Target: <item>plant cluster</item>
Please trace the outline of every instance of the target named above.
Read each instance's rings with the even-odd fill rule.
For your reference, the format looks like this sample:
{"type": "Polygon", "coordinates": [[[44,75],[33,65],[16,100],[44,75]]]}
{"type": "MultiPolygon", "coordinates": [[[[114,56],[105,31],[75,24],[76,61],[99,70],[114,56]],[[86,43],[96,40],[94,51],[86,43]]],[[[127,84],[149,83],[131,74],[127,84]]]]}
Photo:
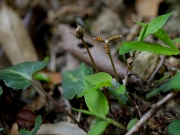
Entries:
{"type": "MultiPolygon", "coordinates": [[[[141,112],[136,104],[131,97],[126,87],[128,78],[128,71],[122,84],[119,82],[118,78],[111,54],[109,49],[108,42],[115,40],[121,37],[120,35],[109,38],[105,40],[100,37],[93,38],[96,40],[105,43],[106,51],[107,55],[111,62],[114,73],[115,79],[109,74],[104,72],[100,72],[88,48],[84,39],[85,30],[79,24],[74,35],[83,43],[88,53],[91,60],[96,73],[93,73],[93,69],[82,63],[77,70],[70,71],[62,73],[63,79],[62,85],[64,92],[64,98],[70,100],[76,97],[77,98],[83,97],[88,108],[88,110],[80,110],[73,107],[73,110],[89,115],[95,116],[89,131],[88,130],[88,135],[98,135],[103,133],[109,125],[114,125],[114,134],[126,133],[126,135],[130,135],[138,131],[143,124],[157,111],[165,104],[167,103],[175,97],[180,89],[179,81],[180,77],[180,73],[178,73],[163,84],[156,88],[145,96],[149,98],[153,96],[159,92],[173,91],[166,96],[160,101],[152,106],[152,107],[147,113],[142,116],[141,112]],[[136,109],[138,116],[129,121],[127,125],[122,124],[121,122],[116,119],[111,110],[111,106],[110,95],[112,95],[117,99],[120,106],[128,106],[132,105],[136,109]]],[[[173,12],[157,17],[147,24],[133,20],[135,22],[143,27],[138,37],[138,41],[126,42],[122,42],[119,51],[120,55],[131,52],[131,56],[127,62],[127,69],[130,70],[133,62],[134,56],[136,55],[136,51],[146,51],[157,54],[162,55],[179,55],[180,52],[173,42],[178,42],[178,39],[172,41],[171,39],[162,27],[168,19],[174,12],[173,12]],[[145,42],[144,39],[151,34],[152,34],[159,39],[165,43],[163,45],[152,43],[145,42]]],[[[78,121],[61,106],[50,96],[41,88],[37,84],[33,77],[34,73],[42,69],[46,66],[47,62],[41,61],[36,62],[29,62],[21,63],[17,65],[4,69],[0,71],[0,78],[4,81],[7,86],[12,88],[15,90],[21,89],[25,89],[32,84],[35,88],[40,90],[53,102],[58,106],[60,110],[68,115],[81,129],[86,130],[78,121]]],[[[168,128],[168,132],[171,134],[176,135],[180,134],[180,131],[177,126],[180,124],[180,120],[176,120],[169,124],[168,128]]],[[[33,132],[30,132],[24,129],[20,131],[22,135],[26,133],[32,135],[36,133],[42,121],[40,115],[37,119],[35,127],[33,132]]],[[[3,92],[0,86],[0,94],[3,92]]]]}

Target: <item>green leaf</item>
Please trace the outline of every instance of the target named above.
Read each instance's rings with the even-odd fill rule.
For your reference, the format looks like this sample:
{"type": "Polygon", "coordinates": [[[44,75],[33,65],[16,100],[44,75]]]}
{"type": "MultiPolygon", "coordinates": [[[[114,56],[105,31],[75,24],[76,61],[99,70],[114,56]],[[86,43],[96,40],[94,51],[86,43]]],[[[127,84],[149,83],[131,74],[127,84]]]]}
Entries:
{"type": "Polygon", "coordinates": [[[102,121],[98,123],[94,126],[92,127],[94,128],[90,129],[90,132],[89,130],[88,135],[101,135],[110,123],[111,122],[104,121],[102,121]]]}
{"type": "Polygon", "coordinates": [[[82,63],[78,69],[72,71],[64,72],[62,74],[62,86],[64,91],[64,95],[63,96],[67,99],[71,99],[75,97],[77,95],[79,97],[83,95],[83,93],[86,89],[85,85],[86,81],[84,78],[84,77],[89,75],[92,74],[92,68],[91,68],[87,66],[83,63],[82,63]]]}
{"type": "Polygon", "coordinates": [[[148,28],[148,24],[146,24],[142,29],[138,38],[139,41],[142,41],[146,38],[145,35],[148,28]]]}
{"type": "Polygon", "coordinates": [[[172,122],[168,125],[168,133],[172,135],[180,135],[180,128],[179,127],[180,123],[180,119],[179,119],[177,120],[176,120],[172,122]]]}
{"type": "Polygon", "coordinates": [[[145,27],[147,25],[144,23],[140,22],[136,20],[132,20],[141,26],[145,27]]]}
{"type": "Polygon", "coordinates": [[[138,119],[136,118],[133,119],[128,123],[127,128],[129,130],[137,123],[138,119]]]}
{"type": "Polygon", "coordinates": [[[92,75],[88,76],[85,77],[86,81],[88,81],[87,84],[90,83],[91,87],[87,88],[86,86],[86,91],[83,91],[85,92],[81,95],[84,95],[94,90],[96,90],[103,87],[108,86],[112,86],[111,82],[112,80],[112,78],[109,74],[102,72],[92,75]],[[92,86],[95,85],[94,87],[92,86]]]}
{"type": "Polygon", "coordinates": [[[180,43],[180,37],[178,38],[173,39],[173,42],[178,43],[180,43]]]}
{"type": "Polygon", "coordinates": [[[157,44],[153,44],[145,42],[140,41],[136,41],[134,42],[123,42],[122,45],[125,46],[126,46],[135,50],[140,51],[146,51],[157,54],[168,55],[175,55],[180,54],[180,51],[175,51],[170,48],[161,46],[162,45],[157,44]]]}
{"type": "Polygon", "coordinates": [[[160,83],[169,78],[170,76],[170,74],[166,74],[158,80],[158,83],[160,83]]]}
{"type": "Polygon", "coordinates": [[[172,79],[171,81],[170,79],[169,85],[169,89],[166,90],[166,91],[170,89],[173,89],[177,91],[180,91],[180,86],[179,82],[180,78],[180,72],[178,72],[172,79]]]}
{"type": "Polygon", "coordinates": [[[103,121],[103,119],[96,117],[95,116],[95,120],[94,118],[92,122],[91,121],[90,129],[91,129],[98,123],[102,121],[103,121]]]}
{"type": "Polygon", "coordinates": [[[89,115],[94,115],[94,114],[87,110],[82,110],[74,108],[72,108],[72,110],[83,113],[89,115]]]}
{"type": "Polygon", "coordinates": [[[115,91],[119,94],[124,94],[126,92],[126,88],[125,85],[120,85],[120,87],[115,91]]]}
{"type": "Polygon", "coordinates": [[[143,27],[138,38],[139,41],[141,41],[145,39],[148,35],[156,32],[165,24],[168,19],[174,12],[173,12],[163,15],[157,17],[153,19],[150,23],[143,27]]]}
{"type": "Polygon", "coordinates": [[[175,45],[171,39],[167,34],[164,29],[160,28],[157,32],[154,33],[155,36],[161,40],[173,50],[175,51],[179,51],[177,47],[175,45]]]}
{"type": "Polygon", "coordinates": [[[0,96],[3,92],[2,87],[0,85],[0,96]]]}
{"type": "Polygon", "coordinates": [[[128,103],[129,100],[128,99],[124,94],[119,94],[115,91],[117,90],[108,89],[109,94],[114,96],[115,98],[116,96],[116,100],[117,99],[119,104],[121,105],[119,106],[122,106],[128,103]]]}
{"type": "Polygon", "coordinates": [[[39,130],[40,126],[42,123],[42,116],[39,115],[36,119],[34,130],[33,129],[32,135],[36,135],[37,131],[39,130]]]}
{"type": "MultiPolygon", "coordinates": [[[[156,32],[155,31],[154,35],[161,40],[171,48],[175,51],[180,51],[178,49],[173,42],[177,41],[178,42],[179,41],[180,44],[180,38],[178,39],[178,38],[172,41],[163,28],[161,28],[156,32]]],[[[146,24],[135,20],[132,20],[135,22],[140,25],[144,27],[146,26],[146,24]]]]}
{"type": "Polygon", "coordinates": [[[42,122],[42,116],[39,115],[36,119],[35,126],[32,132],[28,131],[25,129],[21,129],[20,131],[20,135],[36,135],[36,134],[39,129],[42,122]]]}
{"type": "Polygon", "coordinates": [[[179,83],[180,77],[180,72],[178,73],[172,78],[163,84],[159,87],[155,89],[146,95],[147,98],[151,98],[153,96],[157,94],[157,93],[163,91],[161,92],[166,92],[170,90],[173,90],[180,91],[180,87],[179,83]]]}
{"type": "Polygon", "coordinates": [[[21,129],[20,131],[20,135],[31,135],[32,133],[31,132],[26,130],[27,129],[21,129]]]}
{"type": "Polygon", "coordinates": [[[108,113],[109,109],[108,102],[104,94],[99,90],[96,90],[92,91],[88,93],[83,97],[85,97],[85,101],[88,107],[88,108],[90,111],[91,112],[96,116],[101,118],[105,118],[108,113]]]}
{"type": "Polygon", "coordinates": [[[19,89],[24,89],[28,87],[32,84],[32,75],[36,72],[42,69],[47,65],[45,64],[47,63],[38,61],[36,62],[29,62],[21,63],[11,67],[4,69],[0,71],[0,78],[4,81],[7,86],[16,90],[19,89]]]}
{"type": "Polygon", "coordinates": [[[118,103],[122,106],[128,103],[128,98],[123,94],[119,94],[117,91],[117,90],[120,86],[120,84],[113,80],[112,83],[113,87],[108,87],[108,93],[111,95],[115,96],[118,101],[118,103]]]}
{"type": "Polygon", "coordinates": [[[121,46],[119,50],[119,54],[122,55],[128,53],[133,49],[127,46],[121,46]]]}
{"type": "Polygon", "coordinates": [[[49,83],[50,82],[50,78],[44,73],[42,72],[40,72],[33,75],[33,77],[34,79],[47,82],[49,83]]]}
{"type": "Polygon", "coordinates": [[[44,57],[42,61],[46,62],[47,64],[50,60],[50,58],[51,57],[48,56],[44,57]]]}
{"type": "Polygon", "coordinates": [[[94,90],[98,90],[100,88],[107,86],[111,86],[113,85],[109,82],[103,82],[93,87],[92,86],[90,83],[91,87],[87,88],[86,86],[86,90],[82,93],[82,97],[83,96],[88,93],[94,90]]]}
{"type": "Polygon", "coordinates": [[[111,82],[112,81],[112,77],[107,73],[103,72],[101,72],[88,76],[85,77],[85,78],[89,83],[93,85],[97,85],[104,82],[111,82]]]}

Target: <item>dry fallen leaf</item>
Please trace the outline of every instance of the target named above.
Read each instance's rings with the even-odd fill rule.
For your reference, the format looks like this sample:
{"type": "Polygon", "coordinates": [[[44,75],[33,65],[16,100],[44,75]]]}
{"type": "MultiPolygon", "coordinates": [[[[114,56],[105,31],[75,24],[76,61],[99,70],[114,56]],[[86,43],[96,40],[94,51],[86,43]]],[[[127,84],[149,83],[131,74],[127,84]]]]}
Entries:
{"type": "Polygon", "coordinates": [[[28,109],[32,111],[38,111],[39,110],[47,104],[47,97],[44,95],[40,96],[36,97],[38,98],[34,98],[31,104],[26,104],[26,106],[24,106],[24,109],[28,109]]]}
{"type": "Polygon", "coordinates": [[[66,122],[60,122],[56,124],[43,124],[41,125],[39,131],[38,129],[37,135],[45,135],[49,134],[64,135],[86,135],[87,133],[74,124],[73,124],[66,122]]]}
{"type": "Polygon", "coordinates": [[[158,14],[159,4],[164,0],[136,0],[135,5],[138,16],[142,17],[143,18],[153,18],[157,16],[158,14]]]}
{"type": "Polygon", "coordinates": [[[6,54],[10,61],[12,65],[19,63],[27,61],[37,61],[38,59],[38,57],[34,47],[26,30],[18,14],[9,7],[6,5],[4,1],[1,1],[0,6],[0,40],[1,44],[4,49],[6,54]]]}
{"type": "Polygon", "coordinates": [[[62,79],[60,73],[52,71],[45,69],[44,69],[40,71],[35,74],[41,73],[44,74],[49,78],[50,82],[51,83],[56,85],[61,83],[62,79]]]}
{"type": "Polygon", "coordinates": [[[18,124],[16,123],[15,122],[12,126],[12,127],[11,131],[9,135],[20,135],[18,128],[18,124]]]}
{"type": "Polygon", "coordinates": [[[18,125],[25,128],[29,128],[33,126],[35,123],[35,121],[38,115],[29,110],[27,110],[23,109],[25,110],[21,110],[17,113],[16,117],[16,121],[18,125]]]}

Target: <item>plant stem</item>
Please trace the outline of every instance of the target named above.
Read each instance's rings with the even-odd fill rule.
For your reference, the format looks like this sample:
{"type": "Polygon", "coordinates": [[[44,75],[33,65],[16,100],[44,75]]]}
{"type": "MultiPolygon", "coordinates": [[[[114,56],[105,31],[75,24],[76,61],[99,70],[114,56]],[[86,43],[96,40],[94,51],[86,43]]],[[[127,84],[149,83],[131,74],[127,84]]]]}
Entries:
{"type": "Polygon", "coordinates": [[[116,81],[119,82],[118,76],[116,70],[113,60],[111,54],[108,44],[107,42],[107,48],[105,49],[108,49],[108,55],[110,59],[112,67],[113,67],[113,70],[116,81]]]}
{"type": "Polygon", "coordinates": [[[41,88],[40,88],[38,84],[37,84],[33,79],[32,84],[35,88],[39,90],[43,93],[45,94],[45,96],[49,98],[55,105],[59,107],[59,109],[71,118],[80,128],[86,132],[87,132],[85,128],[73,117],[75,116],[73,116],[60,105],[58,104],[60,103],[58,103],[49,95],[41,88]]]}
{"type": "Polygon", "coordinates": [[[120,128],[121,129],[127,130],[123,125],[109,118],[104,119],[106,120],[115,126],[120,128]]]}
{"type": "MultiPolygon", "coordinates": [[[[92,63],[94,68],[97,74],[99,71],[99,70],[92,56],[86,43],[83,38],[81,40],[83,43],[87,51],[92,63]]],[[[103,90],[106,97],[107,98],[109,107],[111,107],[110,97],[109,96],[106,88],[104,87],[103,86],[103,90]]],[[[111,109],[110,108],[110,110],[111,110],[111,109]]]]}
{"type": "Polygon", "coordinates": [[[92,56],[86,43],[83,38],[81,40],[83,43],[86,49],[91,60],[94,68],[97,73],[99,72],[98,68],[92,56]]]}

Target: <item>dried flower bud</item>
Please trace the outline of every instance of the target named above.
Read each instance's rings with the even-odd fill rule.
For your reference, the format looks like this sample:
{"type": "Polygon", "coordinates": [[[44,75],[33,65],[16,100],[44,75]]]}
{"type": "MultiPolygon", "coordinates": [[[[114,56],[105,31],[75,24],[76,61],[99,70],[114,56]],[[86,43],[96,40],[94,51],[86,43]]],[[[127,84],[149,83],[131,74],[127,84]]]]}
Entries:
{"type": "Polygon", "coordinates": [[[127,59],[127,65],[129,70],[131,70],[133,63],[133,58],[131,57],[127,59]]]}
{"type": "Polygon", "coordinates": [[[85,27],[84,30],[80,25],[79,26],[77,22],[76,34],[74,35],[79,39],[83,39],[85,31],[85,27]]]}

